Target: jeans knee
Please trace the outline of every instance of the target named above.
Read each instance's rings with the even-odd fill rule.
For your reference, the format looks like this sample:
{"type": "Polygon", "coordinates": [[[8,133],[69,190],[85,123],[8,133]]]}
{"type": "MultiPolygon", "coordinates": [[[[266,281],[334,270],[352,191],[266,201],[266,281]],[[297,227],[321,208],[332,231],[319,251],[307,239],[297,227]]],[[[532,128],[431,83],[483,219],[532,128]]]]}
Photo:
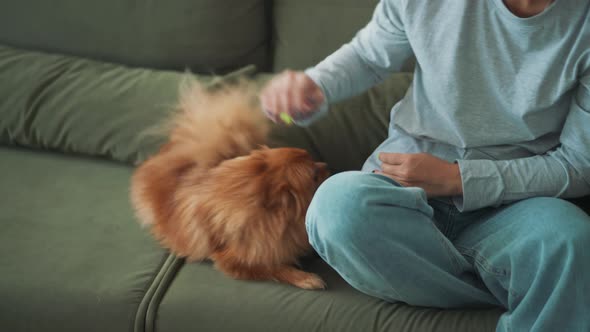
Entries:
{"type": "Polygon", "coordinates": [[[347,234],[353,234],[359,230],[355,228],[361,227],[361,223],[356,221],[363,218],[367,207],[366,200],[367,188],[362,185],[364,174],[359,172],[343,172],[335,175],[329,178],[320,186],[316,192],[308,210],[306,218],[306,224],[311,240],[318,237],[325,238],[329,236],[332,238],[345,236],[347,234]]]}
{"type": "Polygon", "coordinates": [[[582,210],[575,205],[565,200],[557,198],[541,197],[527,200],[526,203],[534,207],[530,209],[534,214],[534,218],[527,218],[528,225],[533,233],[538,233],[544,240],[548,241],[552,240],[572,242],[572,241],[587,240],[590,235],[590,217],[582,210]]]}
{"type": "Polygon", "coordinates": [[[590,217],[582,210],[570,202],[556,198],[547,198],[541,197],[523,201],[523,205],[528,204],[535,216],[522,221],[525,223],[524,227],[529,229],[529,236],[534,240],[530,243],[536,243],[536,250],[540,258],[551,264],[563,264],[574,267],[580,265],[579,260],[588,259],[587,247],[590,242],[590,217]]]}
{"type": "Polygon", "coordinates": [[[323,243],[345,243],[358,240],[360,236],[376,228],[376,225],[368,225],[384,218],[391,219],[391,222],[406,222],[402,218],[390,218],[396,216],[396,209],[407,211],[432,217],[432,208],[428,205],[424,190],[417,188],[403,188],[383,176],[360,172],[343,172],[335,175],[326,180],[317,190],[308,210],[306,218],[306,224],[311,244],[320,252],[323,243]]]}

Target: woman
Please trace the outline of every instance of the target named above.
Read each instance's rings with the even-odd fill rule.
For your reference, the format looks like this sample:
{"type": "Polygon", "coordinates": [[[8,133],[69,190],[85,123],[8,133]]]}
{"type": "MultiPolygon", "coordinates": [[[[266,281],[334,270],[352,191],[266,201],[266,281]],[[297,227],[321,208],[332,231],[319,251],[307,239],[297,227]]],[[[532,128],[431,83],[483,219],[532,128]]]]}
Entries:
{"type": "Polygon", "coordinates": [[[271,120],[280,121],[282,112],[291,115],[299,125],[310,123],[328,109],[326,105],[364,91],[397,70],[413,55],[417,64],[412,85],[405,97],[392,109],[388,139],[377,148],[359,172],[345,172],[331,177],[319,188],[308,212],[306,223],[312,246],[349,284],[363,292],[392,302],[401,301],[414,305],[447,308],[502,305],[507,311],[499,320],[498,331],[590,331],[590,249],[590,216],[561,198],[581,197],[590,193],[590,0],[445,0],[381,0],[370,23],[349,42],[318,65],[303,72],[284,72],[269,83],[261,94],[262,104],[271,120]]]}

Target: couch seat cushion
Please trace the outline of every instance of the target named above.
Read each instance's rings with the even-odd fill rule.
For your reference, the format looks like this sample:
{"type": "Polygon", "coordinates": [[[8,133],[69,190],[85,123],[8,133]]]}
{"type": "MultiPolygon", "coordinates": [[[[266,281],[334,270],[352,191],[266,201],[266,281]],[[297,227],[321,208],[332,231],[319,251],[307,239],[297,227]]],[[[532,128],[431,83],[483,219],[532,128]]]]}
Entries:
{"type": "Polygon", "coordinates": [[[391,304],[365,295],[353,289],[331,269],[318,258],[310,257],[303,263],[306,270],[316,272],[327,281],[328,289],[324,291],[306,291],[291,286],[270,282],[254,282],[233,280],[214,269],[210,263],[192,263],[184,265],[160,304],[155,327],[152,331],[164,332],[185,331],[189,329],[220,332],[239,331],[281,331],[322,332],[335,331],[339,332],[356,331],[450,332],[495,331],[496,324],[501,311],[497,309],[477,310],[442,310],[412,307],[400,304],[391,304]]]}
{"type": "MultiPolygon", "coordinates": [[[[35,52],[0,45],[0,143],[55,150],[62,152],[104,157],[133,164],[144,159],[158,148],[163,138],[147,133],[168,117],[177,104],[179,84],[190,75],[179,72],[135,68],[63,55],[35,52]]],[[[211,83],[254,71],[255,67],[249,66],[240,71],[222,77],[204,76],[190,76],[204,82],[211,83]]]]}
{"type": "Polygon", "coordinates": [[[170,257],[136,224],[128,201],[128,183],[132,168],[111,162],[71,157],[59,154],[2,147],[0,151],[0,267],[0,331],[89,331],[105,332],[142,330],[150,297],[154,296],[164,275],[175,271],[160,271],[170,268],[170,257]]]}

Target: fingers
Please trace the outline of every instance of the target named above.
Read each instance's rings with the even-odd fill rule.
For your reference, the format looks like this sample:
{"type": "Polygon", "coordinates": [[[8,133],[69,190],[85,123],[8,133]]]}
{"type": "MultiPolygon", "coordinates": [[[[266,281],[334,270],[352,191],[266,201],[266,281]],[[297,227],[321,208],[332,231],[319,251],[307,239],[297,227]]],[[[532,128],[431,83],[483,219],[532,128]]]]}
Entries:
{"type": "Polygon", "coordinates": [[[385,153],[383,152],[379,154],[379,160],[384,163],[392,165],[402,165],[407,157],[407,154],[391,153],[385,153]]]}
{"type": "Polygon", "coordinates": [[[300,117],[298,113],[306,113],[311,111],[311,107],[305,101],[306,97],[305,96],[306,92],[305,87],[305,77],[301,75],[296,75],[298,76],[293,77],[295,85],[303,88],[297,89],[292,89],[291,92],[293,103],[293,109],[289,110],[295,114],[290,114],[296,117],[300,117]]]}
{"type": "Polygon", "coordinates": [[[306,102],[312,107],[318,107],[323,103],[325,98],[321,89],[312,81],[307,76],[306,78],[314,84],[311,84],[307,85],[309,89],[306,93],[306,102]]]}
{"type": "Polygon", "coordinates": [[[262,91],[260,96],[261,104],[266,115],[272,120],[276,122],[285,122],[280,118],[289,118],[280,115],[284,112],[291,117],[297,119],[305,118],[318,109],[324,99],[322,91],[305,73],[287,70],[273,78],[265,87],[262,91]]]}
{"type": "Polygon", "coordinates": [[[409,180],[413,175],[414,170],[412,167],[412,158],[416,155],[412,154],[390,153],[385,153],[383,152],[379,154],[379,159],[381,162],[381,172],[386,175],[390,176],[396,180],[409,180]]]}
{"type": "Polygon", "coordinates": [[[303,88],[299,90],[294,90],[298,92],[297,93],[296,99],[298,102],[297,109],[300,113],[305,114],[312,112],[319,108],[323,102],[324,99],[322,90],[306,75],[302,74],[297,77],[298,85],[303,88]]]}
{"type": "Polygon", "coordinates": [[[382,171],[377,170],[373,171],[374,174],[378,174],[384,176],[385,176],[393,180],[397,183],[404,187],[409,187],[413,186],[412,184],[406,181],[395,176],[382,171]]]}
{"type": "Polygon", "coordinates": [[[262,91],[260,95],[261,106],[266,116],[270,119],[275,123],[279,121],[279,115],[283,107],[282,99],[280,98],[281,82],[278,76],[268,83],[262,91]]]}
{"type": "Polygon", "coordinates": [[[289,83],[287,80],[287,82],[283,82],[283,84],[277,94],[278,102],[276,114],[278,113],[279,115],[285,113],[292,116],[291,110],[293,107],[294,100],[293,95],[293,91],[290,89],[288,89],[289,83]]]}
{"type": "Polygon", "coordinates": [[[381,172],[397,177],[401,177],[404,176],[402,166],[398,165],[393,165],[385,163],[381,165],[381,172]]]}

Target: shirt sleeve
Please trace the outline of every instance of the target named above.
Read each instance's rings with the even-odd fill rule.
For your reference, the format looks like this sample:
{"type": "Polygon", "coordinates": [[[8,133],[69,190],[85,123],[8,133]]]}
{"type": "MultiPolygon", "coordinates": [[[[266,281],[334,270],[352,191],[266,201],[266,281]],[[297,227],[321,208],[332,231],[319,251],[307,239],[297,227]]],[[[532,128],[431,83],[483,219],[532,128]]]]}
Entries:
{"type": "Polygon", "coordinates": [[[404,64],[413,54],[404,29],[401,7],[401,0],[381,0],[377,6],[370,22],[356,34],[352,41],[344,45],[317,65],[304,71],[322,90],[326,99],[318,111],[312,117],[296,121],[300,126],[313,122],[329,109],[327,105],[363,92],[372,86],[380,82],[389,75],[394,72],[400,71],[404,64]]]}
{"type": "Polygon", "coordinates": [[[468,211],[489,206],[495,206],[527,198],[542,196],[551,197],[572,198],[584,196],[590,194],[590,72],[581,79],[571,105],[560,138],[560,145],[555,149],[543,155],[511,160],[458,160],[463,186],[463,195],[453,198],[460,211],[468,211]]]}

